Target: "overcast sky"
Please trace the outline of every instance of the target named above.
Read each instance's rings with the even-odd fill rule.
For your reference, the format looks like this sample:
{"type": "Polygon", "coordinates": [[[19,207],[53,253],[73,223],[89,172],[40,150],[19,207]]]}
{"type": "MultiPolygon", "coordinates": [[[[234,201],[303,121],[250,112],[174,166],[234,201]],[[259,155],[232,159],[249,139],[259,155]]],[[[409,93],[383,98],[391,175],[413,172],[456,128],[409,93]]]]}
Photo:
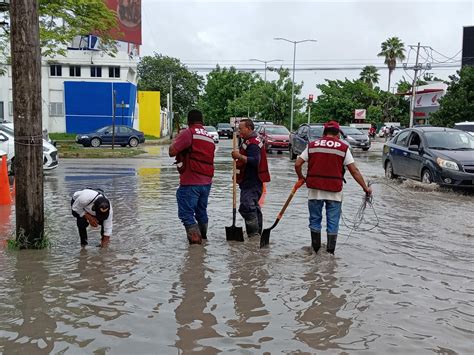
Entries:
{"type": "MultiPolygon", "coordinates": [[[[252,58],[264,60],[283,59],[283,66],[292,68],[293,44],[272,39],[280,36],[290,40],[317,39],[317,43],[308,42],[297,45],[296,68],[311,67],[340,67],[372,65],[383,65],[383,59],[377,57],[381,42],[392,36],[398,36],[407,45],[420,43],[429,46],[439,53],[422,51],[422,62],[427,62],[428,56],[433,56],[430,62],[445,62],[460,66],[463,26],[474,26],[474,0],[454,1],[445,0],[391,1],[386,0],[372,1],[295,1],[277,2],[271,1],[226,1],[142,0],[142,21],[143,43],[140,55],[150,55],[156,52],[178,58],[191,68],[213,67],[218,63],[223,66],[263,68],[263,64],[248,62],[252,58]]],[[[359,76],[359,70],[347,70],[331,71],[312,70],[308,71],[296,71],[295,82],[304,81],[303,95],[317,94],[316,84],[323,83],[325,79],[351,79],[359,76]]],[[[392,77],[392,84],[409,75],[413,75],[413,70],[406,73],[400,64],[392,77]]],[[[457,68],[442,68],[429,71],[444,79],[455,72],[457,68]]],[[[380,70],[380,87],[387,89],[388,70],[380,70]]],[[[410,62],[414,63],[416,51],[410,51],[410,62]]],[[[267,72],[267,80],[275,79],[275,74],[267,72]]],[[[199,73],[205,75],[205,71],[199,73]]]]}

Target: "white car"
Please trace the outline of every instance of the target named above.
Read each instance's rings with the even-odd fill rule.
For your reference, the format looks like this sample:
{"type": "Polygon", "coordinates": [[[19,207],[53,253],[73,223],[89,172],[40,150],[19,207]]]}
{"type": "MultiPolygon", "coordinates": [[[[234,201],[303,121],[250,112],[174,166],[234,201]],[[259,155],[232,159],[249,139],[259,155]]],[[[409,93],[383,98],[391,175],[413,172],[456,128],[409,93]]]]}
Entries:
{"type": "MultiPolygon", "coordinates": [[[[15,152],[14,147],[15,146],[14,139],[14,132],[9,128],[1,124],[0,125],[0,149],[6,152],[9,160],[13,166],[14,164],[14,156],[15,152]]],[[[58,165],[58,153],[56,147],[49,143],[43,138],[43,169],[48,170],[55,169],[58,165]]]]}
{"type": "Polygon", "coordinates": [[[470,133],[472,135],[474,135],[474,122],[470,122],[466,121],[467,122],[463,122],[455,123],[454,128],[457,129],[470,133]]]}
{"type": "Polygon", "coordinates": [[[213,139],[215,143],[219,143],[219,135],[215,127],[211,126],[204,126],[204,128],[213,139]]]}

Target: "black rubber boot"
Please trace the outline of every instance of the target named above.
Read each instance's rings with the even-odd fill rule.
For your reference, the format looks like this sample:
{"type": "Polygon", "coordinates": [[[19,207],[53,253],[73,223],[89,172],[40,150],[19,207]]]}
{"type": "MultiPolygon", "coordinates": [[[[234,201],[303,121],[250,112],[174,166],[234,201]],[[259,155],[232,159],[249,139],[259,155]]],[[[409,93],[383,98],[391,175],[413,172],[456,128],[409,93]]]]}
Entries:
{"type": "Polygon", "coordinates": [[[258,218],[255,218],[246,220],[245,221],[247,236],[249,238],[257,237],[260,238],[260,234],[259,232],[260,226],[259,228],[258,218]]]}
{"type": "Polygon", "coordinates": [[[200,231],[198,224],[192,224],[194,225],[185,226],[186,231],[187,235],[187,238],[190,244],[200,244],[202,243],[202,239],[200,231]]]}
{"type": "Polygon", "coordinates": [[[261,208],[257,209],[257,216],[259,228],[259,233],[261,236],[263,229],[263,216],[261,210],[259,209],[261,208]]]}
{"type": "Polygon", "coordinates": [[[315,231],[311,230],[311,235],[312,247],[316,254],[319,250],[321,246],[321,231],[315,231]]]}
{"type": "Polygon", "coordinates": [[[207,223],[203,224],[200,224],[199,222],[198,226],[201,234],[201,238],[207,240],[207,235],[208,225],[207,223]]]}
{"type": "Polygon", "coordinates": [[[327,252],[333,254],[334,254],[336,246],[337,236],[337,232],[336,234],[328,233],[327,236],[328,241],[327,242],[327,252]]]}
{"type": "Polygon", "coordinates": [[[80,238],[80,242],[83,247],[88,245],[88,241],[87,228],[89,224],[85,218],[84,217],[82,217],[77,218],[77,225],[80,238]]]}

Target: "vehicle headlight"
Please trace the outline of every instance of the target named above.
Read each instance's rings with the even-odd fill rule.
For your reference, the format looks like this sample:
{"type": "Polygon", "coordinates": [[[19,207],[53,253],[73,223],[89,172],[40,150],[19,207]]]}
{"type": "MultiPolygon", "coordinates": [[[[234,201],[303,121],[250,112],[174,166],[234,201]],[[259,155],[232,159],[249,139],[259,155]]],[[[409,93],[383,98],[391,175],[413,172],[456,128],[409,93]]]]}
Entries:
{"type": "Polygon", "coordinates": [[[79,138],[83,139],[87,139],[90,138],[86,135],[83,135],[79,138]]]}
{"type": "Polygon", "coordinates": [[[356,140],[350,136],[347,136],[347,140],[350,142],[355,142],[356,140]]]}
{"type": "Polygon", "coordinates": [[[444,168],[454,170],[459,170],[459,168],[458,164],[452,161],[446,160],[439,158],[437,158],[437,164],[442,168],[444,168]]]}

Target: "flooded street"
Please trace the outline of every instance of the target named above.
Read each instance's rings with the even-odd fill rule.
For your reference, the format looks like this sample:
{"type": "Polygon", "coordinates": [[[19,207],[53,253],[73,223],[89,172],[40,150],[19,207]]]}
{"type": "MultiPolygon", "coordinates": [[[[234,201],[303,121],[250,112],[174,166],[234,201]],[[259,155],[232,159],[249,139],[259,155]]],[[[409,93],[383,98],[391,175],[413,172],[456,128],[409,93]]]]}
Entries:
{"type": "MultiPolygon", "coordinates": [[[[45,212],[47,233],[53,245],[49,251],[0,251],[0,352],[7,354],[59,353],[64,354],[170,354],[198,352],[203,354],[306,353],[353,354],[414,353],[463,354],[472,353],[474,333],[474,227],[474,197],[470,195],[408,181],[389,181],[383,178],[380,143],[373,151],[353,153],[365,178],[373,182],[375,213],[368,208],[360,231],[352,231],[342,223],[335,257],[327,254],[324,246],[316,257],[310,248],[306,186],[299,190],[279,225],[272,231],[269,249],[259,249],[259,240],[227,243],[224,227],[232,225],[231,141],[221,140],[216,159],[216,172],[209,202],[209,240],[204,246],[188,245],[184,230],[177,216],[176,192],[178,175],[172,159],[167,157],[167,146],[147,147],[149,153],[142,158],[113,160],[60,160],[58,169],[45,173],[45,212]],[[100,238],[98,229],[89,233],[89,248],[81,250],[75,220],[69,211],[72,192],[87,187],[103,188],[112,201],[114,210],[114,231],[109,249],[95,248],[100,238]]],[[[263,209],[266,228],[272,224],[296,181],[292,162],[286,153],[269,155],[272,182],[268,184],[263,209]]],[[[361,203],[364,193],[347,173],[342,214],[349,226],[361,203]]],[[[9,238],[14,224],[14,209],[0,207],[0,241],[9,238]]],[[[236,225],[245,226],[239,215],[236,225]]]]}

